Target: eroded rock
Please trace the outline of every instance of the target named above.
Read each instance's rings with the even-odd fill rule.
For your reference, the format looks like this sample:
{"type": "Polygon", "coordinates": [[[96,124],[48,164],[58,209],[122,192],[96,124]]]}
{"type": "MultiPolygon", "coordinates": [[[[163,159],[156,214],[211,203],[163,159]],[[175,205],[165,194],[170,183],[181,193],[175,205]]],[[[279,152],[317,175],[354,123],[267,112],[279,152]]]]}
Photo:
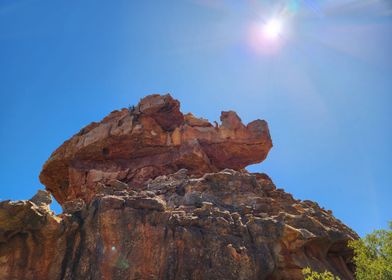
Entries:
{"type": "Polygon", "coordinates": [[[83,199],[79,198],[76,199],[67,201],[62,205],[63,211],[64,213],[73,214],[77,212],[83,211],[85,209],[86,205],[83,199]]]}
{"type": "Polygon", "coordinates": [[[261,120],[256,120],[245,126],[234,111],[222,112],[221,119],[223,125],[214,127],[206,120],[197,118],[191,114],[183,115],[180,111],[180,103],[169,95],[151,95],[142,99],[138,105],[132,108],[113,112],[98,123],[91,123],[58,148],[46,162],[40,175],[40,180],[53,195],[60,204],[80,197],[89,203],[98,190],[99,182],[109,186],[114,186],[110,182],[116,181],[133,188],[140,188],[146,180],[162,175],[174,173],[182,168],[186,168],[189,174],[200,176],[209,172],[214,172],[227,168],[240,170],[248,165],[260,162],[264,160],[272,146],[267,123],[261,120]]]}
{"type": "Polygon", "coordinates": [[[179,110],[180,104],[169,95],[151,95],[141,100],[137,106],[113,112],[98,123],[91,123],[57,149],[46,162],[39,177],[49,192],[40,191],[29,201],[0,201],[0,279],[52,280],[63,279],[240,279],[303,280],[301,269],[308,266],[319,271],[329,270],[343,280],[353,280],[352,250],[347,247],[347,242],[359,236],[334,217],[331,211],[322,209],[316,202],[298,200],[282,189],[278,189],[266,174],[250,173],[243,169],[248,165],[264,160],[272,145],[266,121],[257,120],[245,125],[234,111],[221,112],[221,125],[213,125],[190,114],[183,115],[179,110]],[[63,213],[56,216],[49,208],[51,200],[49,191],[63,207],[63,213]]]}
{"type": "Polygon", "coordinates": [[[265,175],[227,170],[206,174],[201,177],[186,175],[186,170],[173,174],[163,175],[149,181],[138,190],[130,192],[122,191],[119,195],[98,194],[92,198],[91,202],[57,217],[44,211],[40,212],[39,207],[28,201],[12,202],[8,201],[0,203],[0,279],[182,279],[303,279],[301,269],[308,266],[318,270],[329,270],[343,279],[353,279],[351,258],[352,252],[347,246],[347,242],[358,237],[355,233],[315,203],[297,200],[278,189],[262,187],[272,184],[265,175]],[[198,200],[189,200],[189,194],[197,194],[198,200]]]}

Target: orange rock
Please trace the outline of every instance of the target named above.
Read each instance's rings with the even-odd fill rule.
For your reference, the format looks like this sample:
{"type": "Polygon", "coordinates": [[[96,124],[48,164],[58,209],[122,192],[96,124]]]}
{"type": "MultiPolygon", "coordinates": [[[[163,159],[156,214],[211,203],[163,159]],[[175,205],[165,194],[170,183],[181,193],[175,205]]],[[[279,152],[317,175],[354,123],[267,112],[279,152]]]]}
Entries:
{"type": "Polygon", "coordinates": [[[183,115],[180,111],[180,103],[169,95],[154,95],[143,98],[137,106],[112,112],[100,122],[88,125],[58,148],[46,162],[40,175],[40,180],[53,195],[60,204],[80,197],[88,203],[97,192],[99,183],[106,183],[111,180],[116,179],[128,184],[130,188],[139,188],[146,181],[160,175],[173,173],[182,168],[188,169],[189,173],[200,176],[207,172],[213,172],[228,168],[240,170],[251,164],[263,161],[266,157],[272,145],[267,123],[261,120],[254,121],[247,125],[242,124],[241,120],[234,111],[222,112],[221,119],[223,125],[214,127],[207,120],[197,118],[190,114],[183,115]]]}
{"type": "Polygon", "coordinates": [[[52,280],[69,279],[280,279],[303,280],[302,270],[305,266],[320,271],[328,270],[343,280],[354,280],[353,250],[347,247],[347,242],[358,238],[357,234],[316,203],[294,199],[292,195],[277,188],[267,174],[252,174],[243,169],[247,165],[264,160],[272,145],[266,121],[257,120],[244,125],[234,111],[222,112],[220,125],[212,126],[207,120],[196,118],[191,114],[183,115],[179,110],[179,102],[169,96],[152,95],[145,98],[135,107],[112,112],[100,122],[88,125],[57,149],[44,165],[40,179],[63,207],[63,213],[56,216],[50,209],[50,192],[40,191],[28,201],[0,201],[0,279],[52,280]]]}
{"type": "Polygon", "coordinates": [[[55,279],[268,279],[303,280],[302,268],[310,266],[314,270],[327,270],[344,280],[353,280],[352,249],[347,247],[347,241],[359,238],[354,232],[313,202],[297,200],[283,190],[272,187],[272,182],[265,174],[254,174],[226,169],[216,173],[209,173],[197,178],[187,175],[185,170],[180,170],[174,174],[160,176],[148,182],[142,190],[124,191],[122,182],[113,180],[109,183],[117,188],[108,188],[106,194],[98,193],[88,205],[81,198],[65,204],[65,214],[55,216],[49,209],[50,195],[41,191],[29,201],[0,201],[0,279],[50,280],[55,279]]]}

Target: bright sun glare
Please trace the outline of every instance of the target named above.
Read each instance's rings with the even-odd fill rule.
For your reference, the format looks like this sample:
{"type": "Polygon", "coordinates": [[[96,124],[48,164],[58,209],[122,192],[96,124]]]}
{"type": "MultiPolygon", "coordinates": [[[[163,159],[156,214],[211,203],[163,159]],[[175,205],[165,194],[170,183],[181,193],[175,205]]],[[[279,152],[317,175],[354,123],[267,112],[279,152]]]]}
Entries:
{"type": "Polygon", "coordinates": [[[251,47],[255,52],[268,55],[276,53],[281,49],[286,42],[288,38],[289,29],[288,22],[281,17],[271,17],[269,20],[265,21],[264,20],[257,22],[250,26],[249,31],[249,43],[251,47]]]}
{"type": "Polygon", "coordinates": [[[274,18],[269,20],[264,24],[263,28],[263,32],[265,37],[270,40],[276,40],[282,33],[282,21],[276,18],[274,18]]]}

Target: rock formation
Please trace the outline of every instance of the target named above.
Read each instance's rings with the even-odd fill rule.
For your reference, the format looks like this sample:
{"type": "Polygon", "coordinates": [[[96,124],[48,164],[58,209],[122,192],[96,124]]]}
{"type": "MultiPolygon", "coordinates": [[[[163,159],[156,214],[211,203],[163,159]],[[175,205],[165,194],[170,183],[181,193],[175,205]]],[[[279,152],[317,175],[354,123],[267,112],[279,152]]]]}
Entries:
{"type": "Polygon", "coordinates": [[[195,118],[192,114],[183,115],[179,109],[179,102],[168,95],[150,95],[145,98],[135,107],[113,112],[99,123],[91,123],[57,149],[45,164],[40,176],[41,181],[53,195],[60,204],[66,201],[80,198],[88,202],[102,185],[114,179],[119,180],[135,188],[141,187],[146,180],[160,175],[173,173],[182,168],[186,168],[190,174],[199,175],[209,172],[215,172],[225,168],[240,170],[250,164],[257,163],[265,159],[272,145],[267,123],[260,120],[254,121],[245,126],[235,112],[222,112],[221,119],[223,125],[214,127],[207,120],[195,118]]]}
{"type": "Polygon", "coordinates": [[[113,112],[99,123],[91,123],[57,149],[44,165],[40,178],[48,192],[40,191],[29,201],[5,201],[0,203],[0,279],[303,279],[301,269],[309,266],[316,270],[328,270],[344,279],[353,279],[352,252],[346,242],[359,236],[314,202],[296,200],[291,195],[276,187],[267,175],[247,172],[244,168],[250,164],[264,161],[272,145],[266,121],[256,120],[245,126],[235,112],[222,112],[221,125],[212,126],[207,120],[197,118],[190,114],[183,115],[179,109],[179,102],[170,96],[152,95],[145,98],[135,107],[113,112]],[[63,213],[56,216],[49,208],[51,193],[62,206],[63,213]]]}

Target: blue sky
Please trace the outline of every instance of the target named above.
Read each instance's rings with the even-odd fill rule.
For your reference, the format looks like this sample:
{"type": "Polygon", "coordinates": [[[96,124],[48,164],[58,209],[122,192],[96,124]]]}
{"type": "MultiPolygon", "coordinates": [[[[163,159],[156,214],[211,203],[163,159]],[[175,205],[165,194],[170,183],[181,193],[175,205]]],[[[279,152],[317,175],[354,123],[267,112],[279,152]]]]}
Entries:
{"type": "MultiPolygon", "coordinates": [[[[38,175],[43,164],[55,148],[90,122],[99,120],[113,110],[137,103],[145,94],[169,92],[182,103],[182,111],[205,117],[212,121],[219,120],[220,110],[235,109],[245,123],[257,118],[267,119],[275,145],[265,161],[248,169],[269,174],[278,186],[293,194],[297,198],[314,200],[362,235],[387,225],[387,221],[392,219],[392,133],[391,128],[392,106],[392,3],[386,0],[295,1],[175,0],[156,1],[50,0],[1,0],[0,5],[0,89],[2,107],[0,111],[0,168],[1,172],[0,199],[28,199],[42,186],[39,182],[38,175]],[[278,17],[284,24],[274,51],[264,51],[254,44],[252,27],[262,25],[272,17],[278,17]]],[[[53,205],[56,211],[60,211],[59,205],[53,205]]]]}

